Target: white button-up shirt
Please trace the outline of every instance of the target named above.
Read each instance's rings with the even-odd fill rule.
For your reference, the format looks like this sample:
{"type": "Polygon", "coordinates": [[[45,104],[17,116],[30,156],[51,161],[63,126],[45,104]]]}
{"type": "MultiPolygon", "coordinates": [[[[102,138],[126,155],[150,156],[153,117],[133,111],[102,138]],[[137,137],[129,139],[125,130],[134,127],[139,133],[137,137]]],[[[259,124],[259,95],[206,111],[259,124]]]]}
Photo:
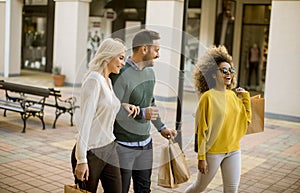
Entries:
{"type": "Polygon", "coordinates": [[[91,72],[84,81],[81,88],[80,105],[80,110],[79,121],[77,125],[78,133],[76,147],[76,154],[77,163],[87,163],[86,155],[88,150],[105,146],[114,141],[115,137],[113,133],[113,125],[117,114],[119,110],[121,105],[119,100],[112,89],[111,81],[109,87],[104,77],[100,73],[96,72],[91,72]]]}

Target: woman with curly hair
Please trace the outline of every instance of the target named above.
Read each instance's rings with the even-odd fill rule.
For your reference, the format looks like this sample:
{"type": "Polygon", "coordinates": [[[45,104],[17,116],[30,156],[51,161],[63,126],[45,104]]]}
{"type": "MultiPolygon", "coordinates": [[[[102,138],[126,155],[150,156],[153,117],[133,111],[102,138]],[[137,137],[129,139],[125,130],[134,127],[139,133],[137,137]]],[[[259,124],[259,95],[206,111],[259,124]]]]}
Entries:
{"type": "Polygon", "coordinates": [[[233,66],[232,59],[224,46],[214,46],[209,48],[196,66],[194,73],[194,82],[196,90],[201,94],[195,118],[195,126],[198,137],[198,173],[196,181],[185,190],[186,193],[194,193],[203,192],[212,180],[221,166],[223,185],[223,192],[228,193],[237,193],[240,180],[241,168],[241,159],[240,140],[246,133],[248,125],[251,120],[250,96],[248,92],[242,88],[237,88],[236,93],[231,90],[235,85],[235,70],[233,66]]]}

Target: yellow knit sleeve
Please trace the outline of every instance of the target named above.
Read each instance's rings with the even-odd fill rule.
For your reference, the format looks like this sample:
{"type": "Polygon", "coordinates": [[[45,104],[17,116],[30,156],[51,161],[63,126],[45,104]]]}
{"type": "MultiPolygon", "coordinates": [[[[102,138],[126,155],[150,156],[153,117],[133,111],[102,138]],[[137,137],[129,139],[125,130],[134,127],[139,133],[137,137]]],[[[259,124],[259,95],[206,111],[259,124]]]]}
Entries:
{"type": "Polygon", "coordinates": [[[244,105],[246,113],[246,116],[248,124],[250,124],[252,116],[251,107],[250,95],[249,92],[245,92],[241,93],[243,105],[244,105]]]}
{"type": "Polygon", "coordinates": [[[198,130],[198,160],[206,160],[206,149],[207,135],[206,135],[211,114],[210,103],[210,98],[208,94],[206,92],[205,94],[201,96],[197,111],[198,111],[198,124],[197,122],[198,130]]]}

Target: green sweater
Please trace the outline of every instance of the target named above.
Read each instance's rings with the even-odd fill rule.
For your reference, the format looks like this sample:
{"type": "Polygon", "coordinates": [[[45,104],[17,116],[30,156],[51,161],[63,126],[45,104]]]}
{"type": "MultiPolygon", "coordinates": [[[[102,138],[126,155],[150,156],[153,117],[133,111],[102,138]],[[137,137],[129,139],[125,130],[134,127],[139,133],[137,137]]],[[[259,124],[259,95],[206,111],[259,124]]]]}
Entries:
{"type": "MultiPolygon", "coordinates": [[[[155,77],[153,69],[148,67],[142,70],[137,70],[132,67],[129,63],[127,63],[121,70],[119,74],[111,76],[115,94],[120,99],[121,103],[127,103],[135,105],[141,108],[145,108],[151,106],[155,106],[155,100],[153,96],[153,92],[155,83],[155,77]]],[[[150,132],[151,126],[149,120],[144,120],[142,117],[142,110],[140,114],[133,119],[132,117],[128,117],[128,112],[122,107],[117,116],[114,125],[114,133],[118,141],[129,142],[137,142],[142,141],[146,139],[150,136],[150,132]]],[[[154,121],[151,121],[158,130],[163,124],[159,116],[158,119],[154,121]]]]}

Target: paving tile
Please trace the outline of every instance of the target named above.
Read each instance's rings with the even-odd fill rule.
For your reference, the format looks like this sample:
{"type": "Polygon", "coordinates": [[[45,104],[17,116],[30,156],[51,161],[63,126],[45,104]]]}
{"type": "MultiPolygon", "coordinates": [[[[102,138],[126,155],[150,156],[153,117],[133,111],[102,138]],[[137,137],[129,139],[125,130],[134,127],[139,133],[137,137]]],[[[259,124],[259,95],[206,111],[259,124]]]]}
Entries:
{"type": "Polygon", "coordinates": [[[24,191],[31,189],[31,186],[29,184],[22,183],[20,184],[13,185],[15,186],[13,187],[19,190],[24,191]]]}
{"type": "Polygon", "coordinates": [[[44,185],[38,188],[41,188],[39,189],[49,192],[51,192],[58,189],[58,187],[57,186],[50,183],[48,183],[44,185]]]}
{"type": "MultiPolygon", "coordinates": [[[[23,191],[14,187],[9,187],[5,190],[3,191],[18,193],[16,192],[20,192],[23,191]]],[[[2,190],[1,189],[1,191],[2,191],[2,190]]]]}
{"type": "MultiPolygon", "coordinates": [[[[41,193],[42,192],[40,188],[33,188],[29,189],[23,192],[30,193],[41,193]]],[[[62,192],[61,189],[60,191],[62,192]]]]}
{"type": "Polygon", "coordinates": [[[284,149],[283,154],[285,154],[289,156],[296,157],[300,157],[300,143],[295,143],[297,144],[293,145],[285,150],[284,149]]]}
{"type": "Polygon", "coordinates": [[[72,150],[76,141],[75,139],[71,140],[65,140],[57,142],[51,143],[52,146],[55,146],[63,149],[72,150]]]}

